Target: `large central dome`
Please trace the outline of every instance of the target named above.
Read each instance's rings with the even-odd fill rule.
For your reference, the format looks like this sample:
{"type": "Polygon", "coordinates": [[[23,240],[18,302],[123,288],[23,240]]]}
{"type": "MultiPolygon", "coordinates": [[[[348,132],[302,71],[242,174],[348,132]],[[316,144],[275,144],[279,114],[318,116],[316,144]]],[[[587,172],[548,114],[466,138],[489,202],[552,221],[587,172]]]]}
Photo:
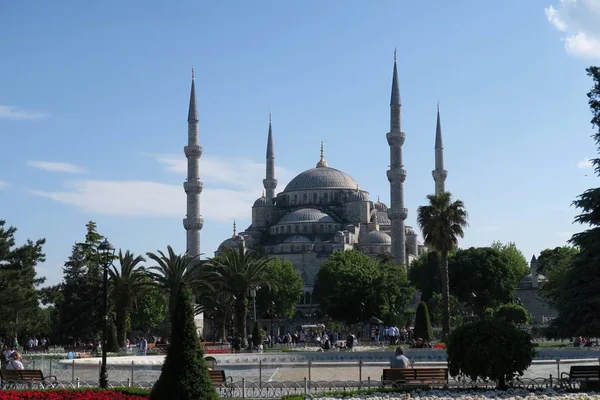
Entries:
{"type": "Polygon", "coordinates": [[[301,173],[289,182],[284,191],[285,192],[304,190],[321,189],[356,189],[358,185],[354,179],[347,174],[334,168],[324,167],[318,167],[307,170],[301,173]]]}

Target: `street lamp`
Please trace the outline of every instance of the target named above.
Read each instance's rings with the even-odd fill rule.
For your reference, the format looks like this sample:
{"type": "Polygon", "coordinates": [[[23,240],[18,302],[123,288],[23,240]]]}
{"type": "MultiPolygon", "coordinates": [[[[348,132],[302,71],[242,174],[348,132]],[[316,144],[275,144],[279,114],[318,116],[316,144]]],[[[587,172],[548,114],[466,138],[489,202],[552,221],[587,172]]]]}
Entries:
{"type": "Polygon", "coordinates": [[[260,286],[256,286],[250,290],[250,294],[253,300],[253,315],[255,323],[257,319],[256,308],[256,300],[257,290],[261,289],[260,288],[260,286]]]}
{"type": "Polygon", "coordinates": [[[275,303],[274,301],[271,301],[271,313],[270,311],[271,317],[271,336],[270,347],[273,348],[274,336],[274,331],[273,327],[274,321],[275,303]]]}
{"type": "Polygon", "coordinates": [[[115,247],[106,239],[98,246],[97,251],[98,259],[103,268],[103,302],[104,324],[102,343],[102,358],[99,382],[101,388],[107,389],[108,385],[107,358],[107,348],[108,325],[109,321],[108,316],[108,269],[112,264],[115,251],[115,247]]]}

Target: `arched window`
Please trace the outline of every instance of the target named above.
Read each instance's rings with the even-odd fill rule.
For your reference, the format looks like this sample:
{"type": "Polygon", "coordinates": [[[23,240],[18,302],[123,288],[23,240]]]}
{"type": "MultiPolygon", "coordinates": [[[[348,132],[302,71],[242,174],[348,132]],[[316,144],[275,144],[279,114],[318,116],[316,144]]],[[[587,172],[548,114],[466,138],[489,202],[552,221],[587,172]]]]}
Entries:
{"type": "Polygon", "coordinates": [[[295,204],[296,204],[298,200],[298,196],[295,194],[294,193],[293,202],[295,204]]]}
{"type": "Polygon", "coordinates": [[[295,225],[294,229],[296,234],[297,233],[299,232],[299,226],[297,225],[295,225]]]}
{"type": "Polygon", "coordinates": [[[318,202],[318,195],[315,191],[315,193],[313,193],[313,202],[316,203],[318,202]]]}
{"type": "Polygon", "coordinates": [[[324,193],[323,196],[323,202],[326,203],[328,202],[328,193],[324,193]]]}
{"type": "Polygon", "coordinates": [[[308,195],[309,194],[305,193],[303,195],[303,203],[307,203],[308,201],[308,195]]]}
{"type": "Polygon", "coordinates": [[[305,294],[305,304],[312,304],[311,301],[311,294],[307,291],[305,294]]]}

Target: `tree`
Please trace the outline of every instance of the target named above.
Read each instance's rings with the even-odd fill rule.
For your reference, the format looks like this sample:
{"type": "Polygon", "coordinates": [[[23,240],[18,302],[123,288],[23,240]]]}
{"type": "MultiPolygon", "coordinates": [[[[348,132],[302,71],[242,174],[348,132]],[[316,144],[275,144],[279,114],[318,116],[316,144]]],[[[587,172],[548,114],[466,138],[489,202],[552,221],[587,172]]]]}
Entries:
{"type": "Polygon", "coordinates": [[[262,332],[259,324],[258,321],[255,321],[253,326],[252,335],[252,344],[256,347],[258,347],[262,342],[263,341],[262,332]]]}
{"type": "Polygon", "coordinates": [[[563,246],[552,249],[546,249],[541,252],[537,262],[538,267],[537,272],[546,278],[542,285],[540,285],[539,295],[544,299],[547,304],[556,309],[562,289],[562,284],[567,278],[569,267],[575,255],[579,252],[576,248],[568,246],[563,246]]]}
{"type": "Polygon", "coordinates": [[[135,307],[131,315],[131,323],[130,323],[132,330],[138,330],[146,334],[157,327],[165,318],[165,316],[167,309],[167,301],[165,297],[157,287],[151,285],[152,281],[150,277],[146,276],[142,294],[137,301],[137,307],[135,307]]]}
{"type": "Polygon", "coordinates": [[[115,304],[116,318],[115,320],[116,324],[117,338],[119,347],[124,347],[131,314],[138,300],[144,293],[147,284],[145,270],[138,265],[146,260],[141,256],[136,256],[127,250],[124,255],[120,249],[118,257],[120,269],[113,265],[109,270],[110,280],[111,296],[115,304]]]}
{"type": "Polygon", "coordinates": [[[415,320],[414,331],[414,337],[424,339],[422,340],[431,341],[433,338],[433,329],[431,325],[429,313],[427,305],[425,302],[421,301],[417,308],[415,320]]]}
{"type": "Polygon", "coordinates": [[[417,289],[421,291],[421,300],[428,302],[430,300],[434,293],[441,293],[442,287],[441,283],[440,262],[439,254],[433,250],[422,254],[410,264],[410,268],[408,272],[408,279],[417,289]]]}
{"type": "MultiPolygon", "coordinates": [[[[430,318],[432,325],[438,327],[442,325],[442,307],[443,309],[442,297],[440,293],[434,293],[427,302],[430,318]]],[[[450,295],[449,302],[451,326],[457,326],[462,324],[463,320],[463,308],[461,304],[455,296],[450,295]]]]}
{"type": "Polygon", "coordinates": [[[173,325],[171,343],[167,349],[167,353],[160,376],[153,388],[150,395],[150,400],[174,399],[185,400],[195,400],[200,399],[215,400],[219,399],[211,381],[198,336],[194,320],[194,312],[191,291],[186,284],[180,284],[176,293],[171,293],[171,297],[178,297],[173,303],[176,305],[172,318],[173,325]]]}
{"type": "Polygon", "coordinates": [[[506,382],[512,380],[515,376],[520,375],[531,365],[532,360],[536,353],[533,344],[531,336],[528,332],[521,330],[511,323],[500,319],[490,318],[463,325],[454,330],[450,336],[447,344],[448,364],[449,371],[452,376],[456,376],[462,373],[474,380],[478,378],[496,380],[500,389],[506,389],[506,382]]]}
{"type": "Polygon", "coordinates": [[[17,230],[14,226],[5,228],[6,221],[0,219],[0,320],[7,333],[13,335],[39,333],[33,331],[38,325],[37,317],[41,314],[38,302],[38,293],[36,288],[44,282],[45,278],[37,276],[35,268],[38,263],[45,261],[45,255],[41,247],[45,244],[45,239],[40,239],[35,241],[27,240],[25,244],[15,248],[16,242],[14,236],[17,230]]]}
{"type": "Polygon", "coordinates": [[[431,249],[440,253],[440,264],[443,307],[442,312],[442,328],[444,336],[450,333],[449,296],[448,261],[448,254],[457,246],[459,237],[464,237],[464,228],[468,225],[467,222],[468,215],[463,202],[459,200],[452,202],[452,195],[448,192],[426,196],[430,204],[418,207],[417,216],[417,222],[423,233],[425,245],[431,249]]]}
{"type": "Polygon", "coordinates": [[[507,259],[509,268],[513,273],[515,278],[515,282],[517,282],[529,273],[529,265],[526,258],[520,250],[516,246],[515,242],[509,242],[504,244],[499,241],[494,241],[490,247],[498,251],[507,259]]]}
{"type": "Polygon", "coordinates": [[[450,290],[460,301],[471,306],[476,314],[481,316],[484,309],[488,307],[494,307],[511,301],[513,292],[516,286],[516,277],[508,264],[508,259],[498,251],[488,247],[476,248],[471,248],[457,251],[449,260],[450,290]]]}
{"type": "Polygon", "coordinates": [[[234,306],[236,322],[236,331],[240,335],[243,347],[247,346],[247,329],[248,297],[252,289],[263,288],[278,289],[274,280],[269,274],[270,259],[256,252],[246,249],[241,244],[237,249],[227,248],[222,248],[222,253],[218,256],[207,261],[207,266],[211,272],[210,281],[217,289],[229,294],[234,300],[234,306]]]}
{"type": "Polygon", "coordinates": [[[380,314],[385,322],[390,325],[396,325],[401,314],[412,300],[416,290],[409,283],[407,277],[407,272],[403,265],[393,263],[393,259],[390,253],[384,253],[378,257],[380,275],[376,283],[376,288],[380,298],[378,302],[383,305],[380,314]]]}
{"type": "MultiPolygon", "coordinates": [[[[561,292],[557,300],[558,317],[553,322],[561,337],[580,336],[596,337],[600,336],[600,299],[598,292],[600,281],[600,187],[585,190],[573,203],[581,212],[574,221],[584,225],[588,228],[582,232],[575,234],[569,241],[580,250],[573,258],[561,287],[561,292]]],[[[589,67],[586,72],[593,78],[593,87],[587,95],[589,105],[593,115],[591,122],[596,130],[593,136],[598,153],[600,150],[600,67],[589,67]]],[[[595,158],[591,160],[596,175],[600,176],[600,158],[595,158]]]]}
{"type": "Polygon", "coordinates": [[[493,316],[512,323],[517,324],[528,324],[530,316],[528,311],[522,306],[517,304],[511,303],[501,305],[494,310],[493,316]]]}
{"type": "Polygon", "coordinates": [[[106,349],[102,350],[105,351],[115,353],[119,353],[121,346],[119,345],[117,333],[117,327],[115,323],[114,318],[110,318],[109,324],[109,328],[107,340],[107,344],[106,349]]]}
{"type": "Polygon", "coordinates": [[[293,317],[297,305],[304,293],[304,282],[292,263],[288,260],[275,258],[270,261],[267,274],[272,278],[274,285],[260,289],[257,294],[257,305],[263,316],[267,316],[271,311],[279,318],[289,318],[293,317]]]}

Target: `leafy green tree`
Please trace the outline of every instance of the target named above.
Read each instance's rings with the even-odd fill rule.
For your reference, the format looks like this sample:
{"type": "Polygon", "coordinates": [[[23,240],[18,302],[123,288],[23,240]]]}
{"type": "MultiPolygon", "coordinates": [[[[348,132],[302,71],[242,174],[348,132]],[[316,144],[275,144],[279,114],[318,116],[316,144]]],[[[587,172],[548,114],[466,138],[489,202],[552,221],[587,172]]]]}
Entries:
{"type": "Polygon", "coordinates": [[[529,265],[526,258],[520,250],[516,246],[515,242],[509,242],[504,244],[499,241],[494,241],[490,247],[498,251],[506,258],[508,262],[508,266],[513,273],[515,277],[515,282],[517,282],[529,273],[529,265]]]}
{"type": "MultiPolygon", "coordinates": [[[[600,223],[600,187],[585,190],[573,203],[581,212],[574,221],[584,225],[588,228],[576,234],[570,239],[570,243],[577,247],[579,251],[573,258],[561,287],[561,291],[556,305],[559,312],[558,318],[553,321],[554,326],[562,337],[577,336],[600,337],[600,297],[597,292],[600,285],[600,223]]],[[[600,150],[600,67],[589,67],[586,72],[593,78],[593,87],[587,95],[589,105],[593,115],[591,122],[596,130],[593,136],[598,153],[600,150]]],[[[591,160],[596,175],[600,176],[600,158],[595,158],[591,160]]]]}
{"type": "Polygon", "coordinates": [[[396,316],[400,316],[402,312],[412,300],[416,290],[409,283],[407,277],[407,272],[403,265],[393,263],[393,259],[390,253],[381,254],[378,259],[380,275],[375,285],[380,297],[379,303],[383,305],[380,313],[387,324],[398,324],[396,316]]]}
{"type": "Polygon", "coordinates": [[[515,324],[528,324],[530,317],[529,312],[522,306],[517,304],[509,303],[498,306],[494,311],[493,316],[515,324]]]}
{"type": "Polygon", "coordinates": [[[253,345],[257,347],[258,346],[262,343],[263,339],[262,335],[262,331],[258,322],[259,321],[255,321],[253,326],[252,337],[252,341],[253,345]]]}
{"type": "Polygon", "coordinates": [[[109,320],[109,327],[107,341],[107,346],[106,351],[113,353],[118,353],[121,347],[119,344],[117,334],[117,327],[115,323],[114,317],[109,320]]]}
{"type": "Polygon", "coordinates": [[[431,325],[429,313],[427,305],[424,301],[421,301],[418,306],[416,312],[415,322],[414,329],[414,337],[424,339],[422,340],[431,341],[433,338],[433,329],[431,325]]]}
{"type": "Polygon", "coordinates": [[[146,285],[143,286],[141,297],[137,301],[137,305],[131,314],[131,321],[130,323],[132,330],[138,330],[146,334],[158,327],[158,326],[165,318],[167,307],[167,300],[164,294],[156,286],[151,286],[152,282],[151,278],[147,276],[144,278],[146,285]]]}
{"type": "Polygon", "coordinates": [[[468,214],[464,207],[464,203],[460,200],[452,201],[452,195],[448,192],[441,193],[427,196],[429,204],[419,207],[417,211],[417,222],[423,233],[425,245],[429,248],[440,253],[440,265],[443,306],[442,313],[442,328],[444,336],[450,333],[449,291],[448,260],[448,256],[451,251],[457,247],[459,237],[464,237],[464,229],[467,225],[468,214]]]}
{"type": "Polygon", "coordinates": [[[539,294],[551,307],[556,308],[562,289],[562,284],[566,279],[570,264],[579,251],[575,247],[563,246],[552,249],[546,249],[541,252],[539,258],[537,259],[538,273],[544,276],[546,279],[540,287],[539,294]]]}
{"type": "Polygon", "coordinates": [[[194,312],[191,291],[186,284],[180,284],[176,293],[171,293],[171,297],[178,297],[173,302],[176,306],[172,318],[173,327],[171,344],[168,348],[167,353],[160,377],[151,391],[150,400],[176,399],[183,400],[195,400],[199,399],[214,400],[219,399],[210,378],[207,365],[203,358],[204,354],[201,348],[196,327],[194,321],[194,312]]]}
{"type": "Polygon", "coordinates": [[[478,378],[496,380],[500,389],[506,389],[506,383],[518,375],[522,376],[524,371],[531,365],[532,360],[536,353],[533,344],[531,335],[527,332],[519,329],[513,324],[500,319],[490,318],[463,325],[454,330],[450,336],[447,344],[448,364],[449,371],[452,376],[456,376],[462,373],[474,380],[478,378]]]}
{"type": "Polygon", "coordinates": [[[147,283],[145,270],[138,265],[146,260],[141,256],[136,256],[127,250],[124,255],[120,249],[118,258],[120,269],[114,265],[109,269],[111,296],[115,304],[117,337],[119,347],[124,347],[131,314],[138,301],[144,293],[147,283]]]}
{"type": "Polygon", "coordinates": [[[258,288],[277,289],[276,283],[273,277],[269,275],[270,269],[270,259],[256,252],[245,249],[241,244],[237,249],[227,248],[222,248],[222,253],[217,257],[208,260],[206,265],[211,272],[210,281],[217,289],[229,294],[234,300],[236,331],[241,338],[242,346],[247,346],[247,319],[249,302],[248,300],[251,290],[258,288]]]}
{"type": "Polygon", "coordinates": [[[516,286],[516,277],[508,264],[508,259],[502,253],[489,247],[476,248],[471,248],[457,251],[455,255],[449,259],[449,267],[451,287],[451,293],[461,301],[471,306],[477,315],[482,315],[483,310],[488,307],[494,307],[511,301],[513,292],[516,286]]]}
{"type": "Polygon", "coordinates": [[[45,244],[45,239],[40,239],[36,241],[27,240],[25,244],[17,247],[14,235],[17,229],[13,226],[6,228],[4,220],[0,220],[0,320],[7,333],[16,335],[30,333],[28,334],[39,333],[33,331],[38,325],[36,318],[40,312],[37,287],[44,282],[45,278],[37,276],[35,268],[38,263],[45,261],[45,255],[41,247],[45,244]]]}
{"type": "MultiPolygon", "coordinates": [[[[443,309],[442,297],[440,293],[434,293],[427,302],[430,318],[432,325],[438,327],[442,325],[442,307],[443,309]]],[[[452,326],[457,326],[463,324],[463,308],[461,304],[455,296],[450,295],[449,301],[450,309],[450,320],[452,326]]]]}
{"type": "Polygon", "coordinates": [[[417,289],[421,291],[421,299],[426,302],[430,300],[434,293],[441,293],[442,287],[441,283],[440,262],[439,254],[433,250],[422,254],[411,262],[408,274],[408,279],[417,289]]]}
{"type": "Polygon", "coordinates": [[[303,295],[304,284],[302,278],[295,269],[294,265],[288,260],[275,258],[270,261],[268,268],[268,275],[272,277],[274,285],[260,289],[257,294],[257,305],[262,315],[266,317],[271,311],[279,318],[289,318],[293,317],[297,305],[303,295]]]}

